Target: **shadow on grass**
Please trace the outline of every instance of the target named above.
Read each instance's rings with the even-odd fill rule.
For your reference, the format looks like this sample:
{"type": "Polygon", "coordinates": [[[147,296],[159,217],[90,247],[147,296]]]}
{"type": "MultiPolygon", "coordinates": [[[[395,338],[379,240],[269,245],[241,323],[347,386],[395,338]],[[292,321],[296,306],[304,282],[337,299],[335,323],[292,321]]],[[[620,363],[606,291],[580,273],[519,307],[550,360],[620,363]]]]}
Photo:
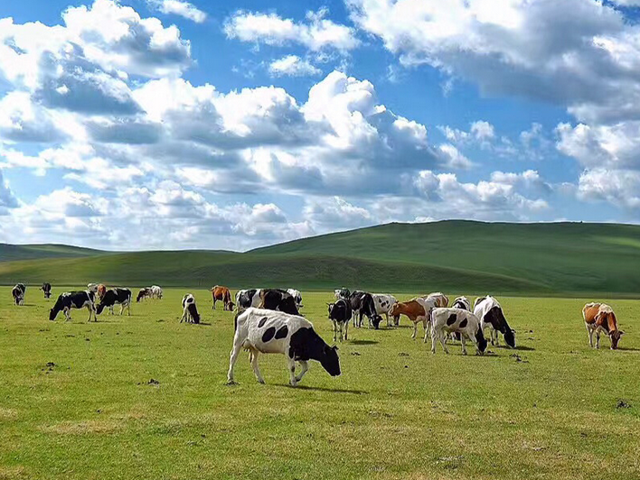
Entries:
{"type": "Polygon", "coordinates": [[[370,340],[351,340],[348,342],[352,345],[371,345],[380,343],[378,341],[370,340]]]}
{"type": "Polygon", "coordinates": [[[630,347],[618,347],[618,350],[625,351],[640,351],[640,348],[630,347]]]}
{"type": "Polygon", "coordinates": [[[503,345],[500,345],[496,347],[495,346],[492,348],[496,348],[500,349],[505,350],[530,351],[535,351],[536,349],[531,347],[519,345],[514,348],[503,345]]]}
{"type": "Polygon", "coordinates": [[[360,390],[338,389],[329,388],[323,387],[316,387],[304,385],[297,385],[296,387],[292,387],[288,384],[275,384],[274,386],[281,388],[285,388],[299,390],[319,391],[333,393],[337,393],[359,395],[366,395],[370,393],[368,391],[360,390]]]}

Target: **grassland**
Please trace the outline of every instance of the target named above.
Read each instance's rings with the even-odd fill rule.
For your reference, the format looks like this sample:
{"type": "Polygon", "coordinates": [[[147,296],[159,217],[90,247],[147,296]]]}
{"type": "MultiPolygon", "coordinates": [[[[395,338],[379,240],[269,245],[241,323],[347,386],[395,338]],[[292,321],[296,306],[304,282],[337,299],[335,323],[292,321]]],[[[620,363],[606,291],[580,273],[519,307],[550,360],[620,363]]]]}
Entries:
{"type": "Polygon", "coordinates": [[[219,283],[238,288],[249,286],[294,286],[308,290],[329,290],[344,284],[363,289],[408,292],[439,289],[483,292],[487,291],[518,295],[527,294],[571,296],[598,294],[620,297],[636,297],[640,291],[640,277],[637,266],[640,261],[640,227],[628,225],[565,223],[545,224],[510,224],[449,221],[425,224],[393,224],[304,239],[242,253],[214,251],[143,252],[113,253],[56,246],[0,246],[0,284],[11,285],[20,282],[36,284],[46,281],[56,284],[85,284],[90,278],[113,284],[144,285],[154,283],[166,286],[186,286],[204,288],[219,283]]]}
{"type": "MultiPolygon", "coordinates": [[[[451,355],[431,354],[421,341],[412,341],[407,321],[396,330],[352,330],[352,338],[340,346],[343,376],[331,379],[316,362],[298,389],[288,387],[284,359],[280,356],[262,356],[260,365],[267,384],[262,386],[255,381],[245,354],[236,369],[237,386],[224,385],[233,330],[233,314],[211,310],[207,291],[194,290],[205,325],[179,325],[181,289],[167,289],[164,300],[134,306],[131,318],[103,315],[98,323],[86,323],[86,311],[74,311],[71,323],[47,321],[49,303],[34,289],[28,290],[25,307],[12,307],[9,288],[0,288],[0,479],[305,479],[636,479],[640,477],[640,392],[638,388],[639,334],[636,324],[638,303],[630,300],[611,300],[625,332],[619,351],[589,350],[580,312],[584,299],[500,298],[511,324],[517,331],[519,350],[491,348],[492,354],[481,357],[460,355],[459,345],[451,346],[451,355]]],[[[305,313],[327,341],[333,339],[325,305],[331,294],[304,292],[305,313]]]]}

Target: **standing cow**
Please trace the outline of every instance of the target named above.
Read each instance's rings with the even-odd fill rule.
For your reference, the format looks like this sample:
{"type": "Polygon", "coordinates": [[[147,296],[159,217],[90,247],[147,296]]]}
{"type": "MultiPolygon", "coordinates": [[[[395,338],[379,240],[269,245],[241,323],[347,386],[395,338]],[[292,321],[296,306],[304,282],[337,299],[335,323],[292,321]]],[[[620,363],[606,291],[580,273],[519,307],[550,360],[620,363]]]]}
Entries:
{"type": "Polygon", "coordinates": [[[150,287],[145,287],[140,289],[137,295],[136,302],[138,303],[145,299],[146,298],[152,298],[152,292],[150,287]]]}
{"type": "MultiPolygon", "coordinates": [[[[384,314],[386,318],[388,328],[390,326],[389,317],[392,306],[397,303],[397,299],[393,295],[387,294],[372,294],[372,298],[373,298],[376,309],[376,313],[380,316],[384,314]]],[[[394,323],[397,327],[399,323],[399,316],[394,317],[394,323]]]]}
{"type": "Polygon", "coordinates": [[[152,298],[158,299],[162,299],[163,297],[163,291],[161,287],[156,285],[154,285],[148,288],[152,289],[151,290],[151,294],[152,298]]]}
{"type": "Polygon", "coordinates": [[[121,305],[120,314],[121,316],[125,308],[127,309],[129,317],[131,313],[132,291],[127,288],[114,288],[106,291],[101,298],[100,303],[97,308],[96,313],[101,314],[105,308],[109,307],[111,315],[113,315],[114,311],[113,309],[114,305],[121,305]]]}
{"type": "Polygon", "coordinates": [[[184,296],[182,300],[183,314],[180,323],[182,322],[200,324],[200,315],[197,309],[195,298],[192,294],[189,293],[184,296]]]}
{"type": "Polygon", "coordinates": [[[510,348],[515,348],[516,344],[515,339],[515,331],[510,328],[505,317],[501,306],[493,296],[479,297],[474,304],[474,313],[481,321],[483,331],[489,327],[491,342],[492,345],[499,345],[499,337],[498,332],[503,334],[506,343],[510,348]]]}
{"type": "Polygon", "coordinates": [[[26,286],[22,283],[18,283],[13,287],[12,292],[12,296],[14,300],[15,305],[20,306],[22,306],[24,303],[26,288],[26,286]]]}
{"type": "Polygon", "coordinates": [[[619,341],[624,332],[619,330],[616,317],[612,308],[608,304],[594,303],[589,303],[584,306],[582,311],[583,317],[589,338],[589,344],[593,349],[593,333],[596,332],[596,343],[595,348],[598,349],[600,342],[600,334],[603,333],[609,336],[612,350],[617,349],[619,341]]]}
{"type": "Polygon", "coordinates": [[[50,283],[46,283],[46,282],[42,284],[41,290],[43,291],[45,300],[46,299],[49,299],[51,296],[51,291],[52,287],[50,283]]]}
{"type": "Polygon", "coordinates": [[[294,298],[296,305],[297,309],[303,308],[301,292],[298,290],[290,288],[290,289],[285,290],[294,298]]]}
{"type": "Polygon", "coordinates": [[[308,370],[308,360],[318,360],[328,373],[332,376],[337,376],[341,373],[339,360],[336,347],[330,347],[315,331],[312,324],[303,317],[287,314],[283,312],[261,309],[250,308],[235,317],[235,332],[228,373],[228,384],[234,384],[234,367],[241,350],[247,348],[250,352],[250,360],[256,379],[261,383],[265,382],[259,370],[258,363],[258,357],[260,353],[278,353],[286,356],[291,386],[296,386],[308,370]],[[295,375],[297,361],[302,369],[299,374],[295,375]]]}
{"type": "Polygon", "coordinates": [[[352,315],[350,303],[345,299],[341,299],[336,302],[327,304],[328,306],[329,319],[332,321],[334,329],[334,342],[337,342],[337,332],[339,329],[340,335],[340,341],[347,340],[348,326],[349,321],[352,315]],[[343,326],[344,328],[344,336],[343,333],[343,326]]]}
{"type": "Polygon", "coordinates": [[[450,353],[449,352],[445,342],[446,333],[456,332],[460,333],[463,354],[467,355],[466,344],[467,338],[474,343],[479,354],[483,354],[487,346],[487,342],[484,336],[480,320],[470,311],[454,308],[434,308],[431,313],[431,321],[432,353],[436,354],[436,342],[439,340],[446,354],[450,353]]]}
{"type": "Polygon", "coordinates": [[[240,290],[236,293],[236,308],[238,313],[240,313],[247,309],[251,307],[258,307],[260,304],[260,293],[262,289],[246,289],[240,290]]]}
{"type": "Polygon", "coordinates": [[[259,308],[281,311],[293,315],[300,315],[294,297],[287,292],[280,289],[262,289],[259,293],[260,302],[259,304],[259,308]]]}
{"type": "Polygon", "coordinates": [[[212,309],[216,310],[215,309],[216,302],[219,301],[223,302],[223,311],[232,311],[234,305],[231,299],[231,294],[229,288],[224,286],[216,285],[211,289],[212,297],[212,303],[213,301],[212,309]]]}
{"type": "Polygon", "coordinates": [[[87,308],[89,312],[89,317],[87,321],[90,323],[92,316],[97,323],[95,304],[95,293],[87,289],[87,291],[77,291],[67,292],[60,294],[54,306],[50,311],[49,320],[54,321],[57,315],[61,311],[63,311],[67,321],[71,321],[71,317],[70,313],[71,309],[76,309],[87,308]]]}

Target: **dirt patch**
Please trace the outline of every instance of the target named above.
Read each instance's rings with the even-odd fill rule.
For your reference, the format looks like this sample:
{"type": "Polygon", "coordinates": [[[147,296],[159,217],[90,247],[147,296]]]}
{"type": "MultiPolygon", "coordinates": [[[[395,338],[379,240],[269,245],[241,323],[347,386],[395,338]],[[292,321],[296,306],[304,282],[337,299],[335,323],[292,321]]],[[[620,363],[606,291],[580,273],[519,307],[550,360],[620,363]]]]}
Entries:
{"type": "Polygon", "coordinates": [[[86,420],[84,421],[74,422],[68,421],[41,427],[40,429],[46,433],[52,433],[62,435],[76,435],[99,434],[110,434],[120,431],[123,427],[121,423],[113,420],[86,420]]]}

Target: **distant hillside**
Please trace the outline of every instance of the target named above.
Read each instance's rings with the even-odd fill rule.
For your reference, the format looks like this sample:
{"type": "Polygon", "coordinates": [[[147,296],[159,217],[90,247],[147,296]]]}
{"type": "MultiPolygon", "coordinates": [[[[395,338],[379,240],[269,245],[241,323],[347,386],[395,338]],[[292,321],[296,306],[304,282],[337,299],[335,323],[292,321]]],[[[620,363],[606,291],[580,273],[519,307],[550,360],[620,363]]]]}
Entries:
{"type": "Polygon", "coordinates": [[[0,249],[0,283],[9,284],[19,281],[38,283],[45,281],[61,284],[80,284],[96,281],[135,286],[156,283],[168,286],[210,286],[218,282],[232,287],[269,286],[294,286],[305,289],[331,289],[342,285],[373,290],[398,291],[426,291],[438,289],[450,291],[552,294],[602,293],[632,296],[640,291],[640,227],[627,225],[567,223],[542,224],[518,224],[448,221],[426,224],[392,224],[304,239],[242,253],[201,251],[110,253],[79,249],[72,247],[55,247],[49,258],[43,258],[51,246],[39,247],[39,256],[28,260],[5,261],[0,249]]]}
{"type": "Polygon", "coordinates": [[[86,248],[72,246],[51,244],[33,245],[15,245],[0,243],[0,262],[46,258],[71,257],[78,257],[107,254],[108,252],[86,248]]]}

